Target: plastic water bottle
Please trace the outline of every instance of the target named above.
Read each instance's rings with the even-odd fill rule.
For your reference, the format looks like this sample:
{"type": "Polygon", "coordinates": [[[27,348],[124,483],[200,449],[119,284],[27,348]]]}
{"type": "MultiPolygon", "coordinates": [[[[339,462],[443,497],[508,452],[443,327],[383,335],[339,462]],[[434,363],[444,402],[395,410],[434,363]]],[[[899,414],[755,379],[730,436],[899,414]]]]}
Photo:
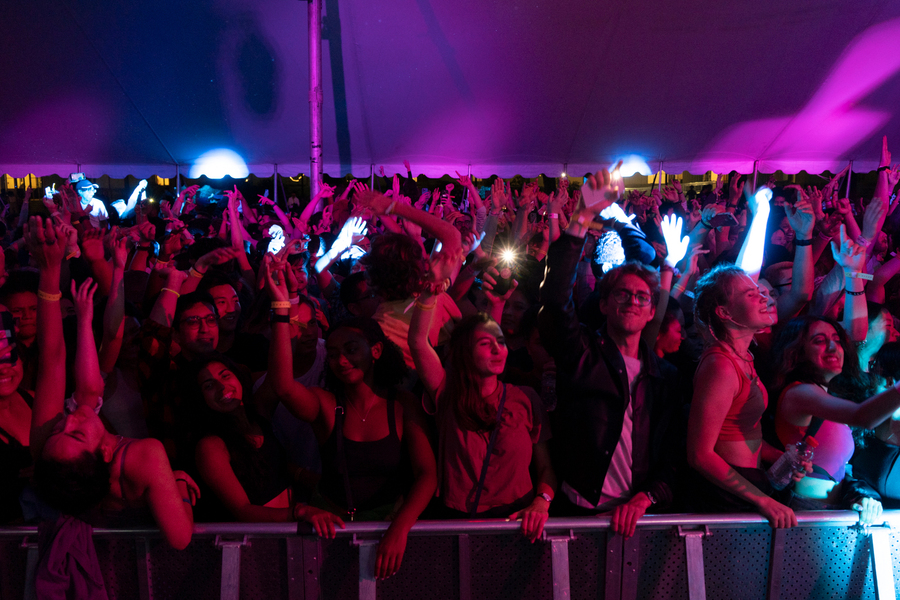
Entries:
{"type": "Polygon", "coordinates": [[[802,462],[812,460],[815,449],[819,443],[811,436],[807,436],[800,442],[786,446],[784,454],[770,467],[766,474],[773,488],[777,490],[782,490],[790,484],[794,473],[805,471],[802,462]]]}

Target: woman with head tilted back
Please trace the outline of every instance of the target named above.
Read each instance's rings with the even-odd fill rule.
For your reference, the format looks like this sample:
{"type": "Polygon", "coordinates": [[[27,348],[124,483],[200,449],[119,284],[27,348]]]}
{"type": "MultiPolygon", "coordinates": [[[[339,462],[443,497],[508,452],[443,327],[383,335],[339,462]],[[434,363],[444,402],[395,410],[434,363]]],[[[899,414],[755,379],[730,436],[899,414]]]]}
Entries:
{"type": "Polygon", "coordinates": [[[436,467],[423,416],[413,396],[397,387],[407,371],[400,350],[386,338],[378,324],[373,319],[353,318],[332,326],[326,341],[326,389],[306,387],[294,379],[288,315],[288,293],[283,272],[285,263],[267,258],[266,281],[273,308],[272,337],[267,382],[294,416],[311,424],[320,446],[323,466],[322,479],[311,503],[333,514],[326,524],[326,535],[334,536],[334,525],[344,526],[343,519],[368,520],[392,520],[376,552],[375,576],[381,578],[389,577],[399,570],[405,549],[409,530],[432,498],[436,485],[436,467]]]}
{"type": "Polygon", "coordinates": [[[90,321],[94,287],[89,281],[73,291],[78,319],[78,347],[76,355],[76,390],[70,410],[64,409],[65,360],[59,287],[61,262],[64,254],[65,238],[49,220],[32,217],[26,232],[29,250],[40,266],[38,308],[39,374],[32,413],[31,448],[35,461],[35,490],[49,504],[65,514],[79,516],[94,509],[108,523],[121,524],[121,518],[149,512],[172,547],[183,548],[190,542],[193,524],[192,506],[197,494],[196,485],[185,473],[172,471],[162,444],[154,439],[134,440],[108,432],[95,412],[103,387],[90,321]]]}
{"type": "Polygon", "coordinates": [[[768,400],[767,393],[755,372],[750,346],[755,334],[773,325],[777,320],[776,304],[756,285],[769,205],[764,195],[758,193],[753,197],[760,203],[754,207],[754,218],[739,259],[740,266],[721,264],[700,278],[695,288],[695,318],[710,342],[695,373],[694,394],[689,417],[687,451],[688,463],[706,479],[698,480],[694,490],[696,510],[721,512],[758,511],[775,527],[790,527],[797,524],[793,511],[770,496],[772,490],[761,468],[761,461],[774,462],[780,453],[763,441],[760,422],[768,400]]]}
{"type": "Polygon", "coordinates": [[[452,252],[442,251],[433,258],[427,288],[417,299],[409,331],[410,350],[426,392],[426,408],[437,415],[441,474],[440,496],[449,515],[460,516],[518,518],[522,520],[522,532],[533,541],[541,534],[556,486],[546,442],[549,438],[547,418],[539,397],[530,389],[502,383],[499,378],[505,369],[508,352],[500,326],[483,312],[462,320],[453,330],[446,369],[427,338],[437,296],[455,269],[457,260],[452,252]]]}

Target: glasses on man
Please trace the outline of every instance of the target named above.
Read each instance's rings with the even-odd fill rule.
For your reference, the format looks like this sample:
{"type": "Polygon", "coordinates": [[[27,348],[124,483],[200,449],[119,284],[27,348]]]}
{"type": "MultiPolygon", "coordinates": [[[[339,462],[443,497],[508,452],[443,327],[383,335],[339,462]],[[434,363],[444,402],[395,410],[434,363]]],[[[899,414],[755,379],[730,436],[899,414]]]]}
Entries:
{"type": "Polygon", "coordinates": [[[193,316],[185,317],[181,320],[181,324],[191,330],[196,330],[200,328],[201,323],[205,323],[208,328],[218,328],[218,316],[211,314],[204,316],[193,316]]]}
{"type": "Polygon", "coordinates": [[[623,289],[616,289],[611,294],[612,298],[619,304],[629,304],[634,297],[634,302],[639,306],[646,306],[650,304],[651,300],[651,295],[644,292],[633,292],[623,289]]]}

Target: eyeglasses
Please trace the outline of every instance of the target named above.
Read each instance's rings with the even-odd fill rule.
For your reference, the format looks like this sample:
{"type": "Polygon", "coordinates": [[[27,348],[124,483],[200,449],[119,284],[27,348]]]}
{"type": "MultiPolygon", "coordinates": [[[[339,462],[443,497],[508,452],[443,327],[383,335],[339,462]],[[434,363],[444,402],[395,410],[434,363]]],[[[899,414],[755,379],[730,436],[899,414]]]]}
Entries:
{"type": "Polygon", "coordinates": [[[635,302],[638,306],[646,306],[650,304],[651,300],[651,295],[643,292],[635,292],[633,293],[624,289],[616,289],[611,294],[612,298],[619,304],[625,304],[630,303],[633,297],[635,302]]]}
{"type": "Polygon", "coordinates": [[[200,328],[201,322],[203,322],[210,328],[218,328],[218,316],[211,314],[204,317],[196,316],[185,317],[181,320],[181,324],[192,330],[196,330],[200,328]]]}

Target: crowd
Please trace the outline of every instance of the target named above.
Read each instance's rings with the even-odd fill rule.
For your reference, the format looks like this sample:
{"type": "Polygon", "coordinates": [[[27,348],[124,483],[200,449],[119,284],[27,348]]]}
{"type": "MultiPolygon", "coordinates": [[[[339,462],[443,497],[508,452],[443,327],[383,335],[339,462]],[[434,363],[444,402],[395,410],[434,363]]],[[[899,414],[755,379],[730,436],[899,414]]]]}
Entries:
{"type": "Polygon", "coordinates": [[[304,205],[293,197],[281,207],[264,195],[249,202],[237,188],[204,197],[194,185],[168,200],[147,203],[144,181],[128,199],[105,205],[87,179],[45,190],[42,215],[7,212],[0,288],[0,523],[71,519],[97,527],[154,523],[176,549],[189,544],[194,521],[303,521],[328,538],[349,521],[390,520],[377,552],[376,576],[389,577],[400,568],[410,527],[420,518],[517,518],[527,539],[538,540],[548,516],[611,515],[614,532],[630,537],[645,512],[760,512],[775,528],[796,525],[795,510],[854,509],[867,524],[900,501],[900,389],[900,345],[893,319],[900,307],[900,259],[894,251],[900,219],[892,193],[900,178],[885,141],[875,190],[854,203],[840,195],[843,172],[819,189],[771,181],[760,188],[735,172],[688,200],[677,181],[661,190],[625,193],[617,168],[542,189],[534,182],[518,188],[498,178],[483,196],[471,179],[421,193],[408,167],[378,191],[356,181],[339,190],[327,185],[304,205]],[[819,445],[784,490],[775,490],[765,472],[785,449],[811,435],[819,445]]]}

